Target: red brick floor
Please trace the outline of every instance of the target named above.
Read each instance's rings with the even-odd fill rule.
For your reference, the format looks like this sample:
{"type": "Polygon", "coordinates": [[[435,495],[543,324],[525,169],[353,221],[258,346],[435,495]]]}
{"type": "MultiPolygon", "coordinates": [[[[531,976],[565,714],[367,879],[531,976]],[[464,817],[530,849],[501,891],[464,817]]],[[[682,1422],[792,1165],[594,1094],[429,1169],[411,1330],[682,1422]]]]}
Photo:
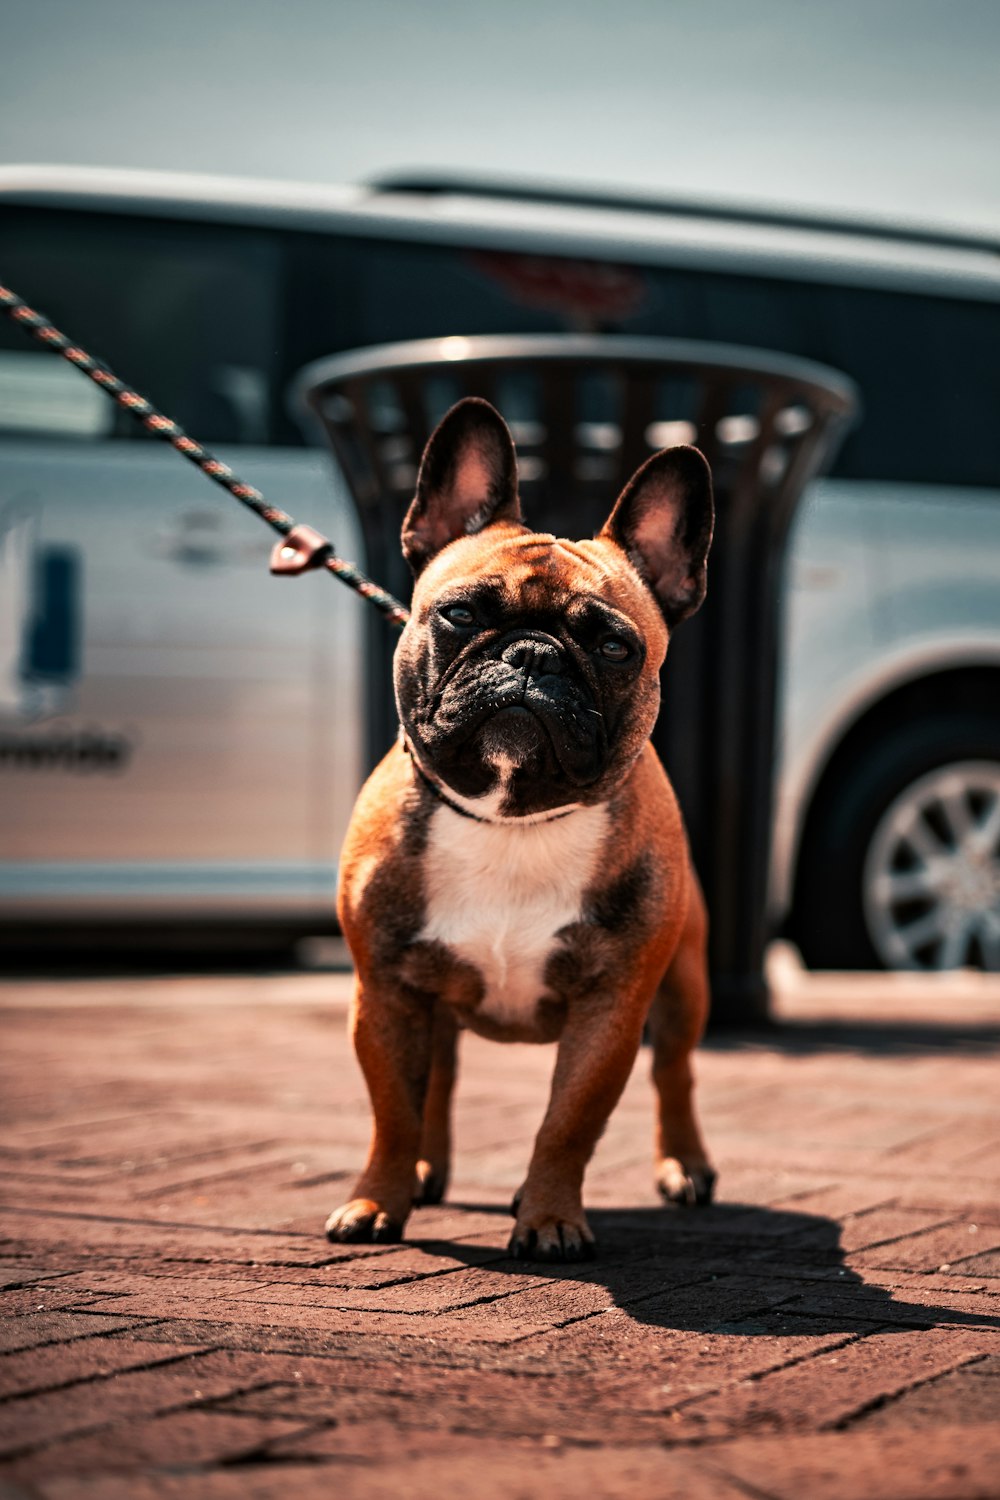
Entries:
{"type": "Polygon", "coordinates": [[[8,983],[2,996],[4,1218],[0,1254],[0,1500],[383,1497],[588,1495],[708,1500],[967,1500],[1000,1495],[1000,1169],[997,1120],[1000,1005],[990,984],[866,978],[804,981],[787,972],[774,1032],[711,1037],[699,1060],[702,1112],[720,1172],[721,1203],[704,1212],[660,1209],[650,1186],[651,1098],[643,1056],[589,1172],[587,1200],[601,1258],[570,1271],[509,1261],[507,1203],[522,1174],[545,1093],[552,1051],[466,1040],[458,1109],[456,1180],[447,1206],[417,1212],[403,1247],[332,1247],[321,1227],[358,1168],[369,1128],[365,1095],[344,1035],[345,977],[328,975],[8,983]]]}

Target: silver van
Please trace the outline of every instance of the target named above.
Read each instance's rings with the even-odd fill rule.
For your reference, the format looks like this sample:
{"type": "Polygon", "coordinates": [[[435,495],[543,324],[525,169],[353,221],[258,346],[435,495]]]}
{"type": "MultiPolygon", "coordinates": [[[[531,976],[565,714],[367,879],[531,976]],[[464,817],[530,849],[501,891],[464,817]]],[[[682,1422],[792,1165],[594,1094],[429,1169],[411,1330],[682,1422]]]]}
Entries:
{"type": "MultiPolygon", "coordinates": [[[[794,533],[786,583],[771,918],[814,966],[1000,967],[1000,247],[986,239],[678,205],[617,202],[470,183],[409,180],[337,189],[115,171],[0,167],[0,276],[288,511],[331,535],[344,556],[360,556],[358,532],[340,479],[287,400],[297,371],[324,354],[409,338],[590,330],[709,340],[803,355],[847,373],[861,390],[865,411],[828,476],[807,492],[794,533]]],[[[338,845],[362,771],[359,713],[362,604],[324,578],[281,583],[268,578],[269,532],[71,370],[0,319],[0,946],[40,933],[240,927],[249,940],[329,930],[338,845]]]]}

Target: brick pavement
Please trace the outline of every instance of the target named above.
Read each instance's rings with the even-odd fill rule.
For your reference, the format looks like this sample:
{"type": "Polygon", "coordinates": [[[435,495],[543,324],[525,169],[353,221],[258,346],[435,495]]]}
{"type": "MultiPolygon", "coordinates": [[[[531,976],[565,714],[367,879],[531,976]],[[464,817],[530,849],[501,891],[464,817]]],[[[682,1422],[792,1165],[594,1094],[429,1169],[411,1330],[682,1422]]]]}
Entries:
{"type": "Polygon", "coordinates": [[[447,1205],[417,1213],[403,1247],[328,1246],[320,1229],[359,1165],[368,1131],[366,1098],[344,1037],[344,975],[8,983],[3,992],[3,1225],[0,1253],[0,1500],[145,1500],[412,1497],[576,1494],[710,1500],[969,1500],[1000,1495],[1000,1172],[996,1112],[1000,1011],[996,985],[866,978],[804,980],[780,970],[782,1025],[769,1034],[713,1036],[699,1058],[702,1113],[721,1174],[721,1203],[702,1212],[660,1209],[650,1186],[651,1095],[642,1058],[589,1173],[587,1200],[601,1258],[575,1269],[525,1267],[506,1258],[507,1201],[520,1179],[543,1101],[552,1051],[466,1040],[458,1108],[456,1181],[447,1205]]]}

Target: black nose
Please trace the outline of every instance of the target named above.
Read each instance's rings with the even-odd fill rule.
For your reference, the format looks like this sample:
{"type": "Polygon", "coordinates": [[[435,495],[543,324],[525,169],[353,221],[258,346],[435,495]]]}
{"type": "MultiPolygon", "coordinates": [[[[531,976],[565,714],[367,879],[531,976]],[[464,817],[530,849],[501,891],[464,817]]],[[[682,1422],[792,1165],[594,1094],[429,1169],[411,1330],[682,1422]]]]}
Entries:
{"type": "Polygon", "coordinates": [[[556,643],[534,637],[525,637],[508,645],[502,652],[502,660],[507,664],[532,676],[557,675],[564,670],[561,655],[556,643]]]}

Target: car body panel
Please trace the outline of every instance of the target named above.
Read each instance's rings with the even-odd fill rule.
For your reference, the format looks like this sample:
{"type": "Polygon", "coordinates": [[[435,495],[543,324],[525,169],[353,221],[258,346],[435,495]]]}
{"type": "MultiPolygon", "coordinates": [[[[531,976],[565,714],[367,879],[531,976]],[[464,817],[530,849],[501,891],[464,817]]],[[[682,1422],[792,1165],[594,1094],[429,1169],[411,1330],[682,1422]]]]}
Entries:
{"type": "MultiPolygon", "coordinates": [[[[276,582],[266,570],[272,538],[260,522],[164,447],[66,442],[47,445],[0,440],[4,504],[0,506],[0,577],[22,607],[5,613],[0,640],[0,748],[4,764],[3,903],[25,915],[47,912],[69,898],[75,868],[80,898],[90,903],[112,892],[119,912],[155,897],[171,906],[253,900],[272,889],[279,905],[293,899],[327,912],[338,840],[359,782],[361,758],[349,711],[360,700],[359,602],[324,576],[276,582]],[[32,662],[24,647],[47,604],[39,596],[39,560],[56,554],[77,573],[73,646],[62,672],[32,662]]],[[[241,450],[228,455],[252,483],[355,548],[358,528],[325,456],[312,450],[241,450]]]]}
{"type": "Polygon", "coordinates": [[[934,673],[1000,664],[1000,491],[826,481],[812,485],[803,500],[791,535],[784,590],[774,845],[772,853],[772,912],[778,922],[791,905],[797,850],[807,807],[828,759],[850,729],[874,705],[896,689],[934,673]]]}

